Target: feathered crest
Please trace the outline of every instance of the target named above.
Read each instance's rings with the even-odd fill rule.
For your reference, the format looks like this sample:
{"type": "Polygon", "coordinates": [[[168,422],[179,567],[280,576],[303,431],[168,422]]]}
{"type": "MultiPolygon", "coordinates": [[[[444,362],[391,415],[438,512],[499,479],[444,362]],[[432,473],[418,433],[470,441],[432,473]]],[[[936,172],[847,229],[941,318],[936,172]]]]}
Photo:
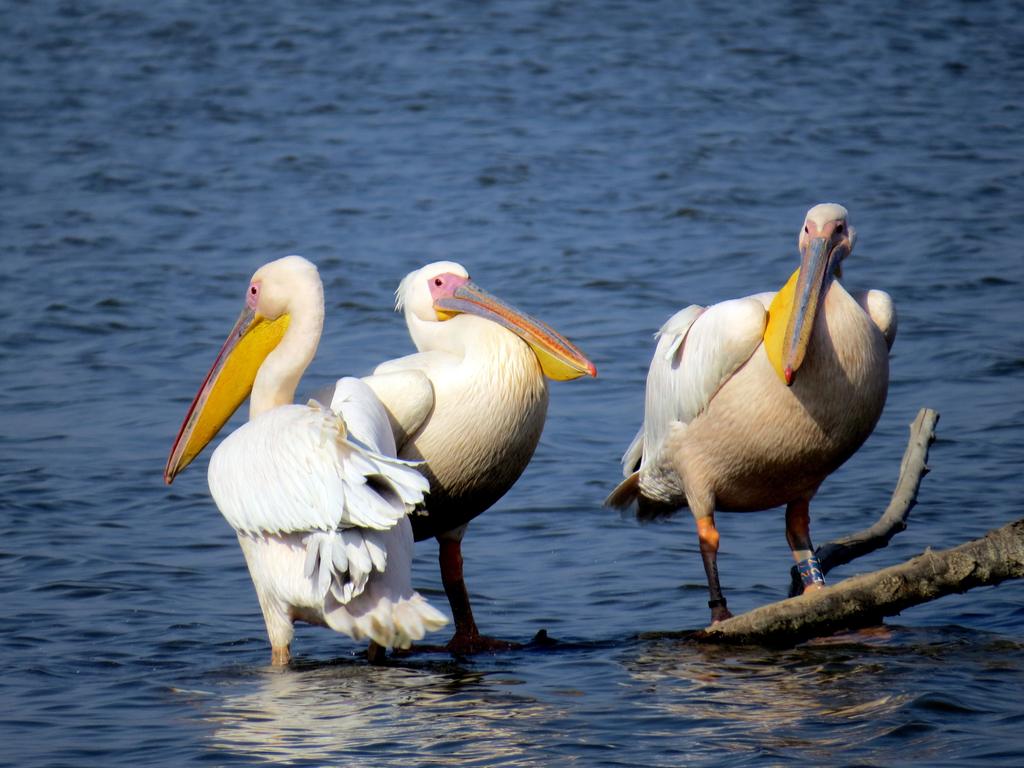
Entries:
{"type": "Polygon", "coordinates": [[[395,309],[398,313],[404,310],[406,299],[410,291],[414,276],[420,271],[416,270],[406,275],[400,282],[395,292],[395,309]]]}

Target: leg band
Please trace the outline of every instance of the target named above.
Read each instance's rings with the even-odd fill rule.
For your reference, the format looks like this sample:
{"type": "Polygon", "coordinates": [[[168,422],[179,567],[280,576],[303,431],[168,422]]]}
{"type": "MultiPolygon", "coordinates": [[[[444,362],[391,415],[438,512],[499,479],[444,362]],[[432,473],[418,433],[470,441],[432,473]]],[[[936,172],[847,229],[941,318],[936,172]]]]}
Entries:
{"type": "Polygon", "coordinates": [[[713,609],[720,607],[726,607],[726,600],[723,596],[722,598],[714,599],[708,601],[708,608],[713,609]]]}
{"type": "Polygon", "coordinates": [[[807,558],[797,563],[798,572],[805,587],[815,584],[825,585],[825,580],[816,556],[812,554],[807,558]]]}

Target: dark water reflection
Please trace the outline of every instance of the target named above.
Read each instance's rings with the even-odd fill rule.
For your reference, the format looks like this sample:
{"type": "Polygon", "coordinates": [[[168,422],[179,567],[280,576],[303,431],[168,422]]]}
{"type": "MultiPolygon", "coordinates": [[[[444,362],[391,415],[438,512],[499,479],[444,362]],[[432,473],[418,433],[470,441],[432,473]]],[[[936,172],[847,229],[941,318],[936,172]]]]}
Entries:
{"type": "MultiPolygon", "coordinates": [[[[703,572],[689,518],[643,527],[600,507],[639,419],[652,333],[677,308],[779,287],[794,266],[798,222],[811,203],[833,199],[848,205],[860,236],[843,282],[890,291],[900,314],[887,410],[865,448],[824,484],[811,512],[817,541],[864,528],[883,507],[894,485],[909,423],[923,404],[943,414],[911,528],[841,576],[898,562],[930,546],[947,547],[1023,516],[1020,475],[1024,460],[1024,263],[1019,245],[1024,195],[1024,10],[1019,2],[934,1],[911,6],[771,0],[763,3],[463,3],[103,3],[86,0],[13,1],[0,5],[0,233],[0,588],[0,766],[298,764],[303,765],[1021,765],[1024,761],[1024,586],[1011,583],[907,610],[888,631],[780,652],[700,650],[662,633],[698,627],[707,614],[703,572]],[[259,263],[296,251],[317,262],[326,285],[327,327],[307,389],[411,350],[391,295],[400,276],[431,259],[462,260],[479,281],[570,335],[599,366],[600,379],[554,386],[545,436],[520,484],[470,528],[464,553],[478,620],[491,634],[525,640],[545,626],[563,647],[458,663],[431,656],[367,670],[355,645],[322,630],[299,628],[292,670],[270,671],[263,623],[236,541],[208,500],[203,460],[166,490],[159,475],[182,414],[238,308],[240,286],[259,263]]],[[[721,516],[723,583],[734,609],[744,610],[785,593],[789,562],[781,514],[721,516]]],[[[443,606],[433,544],[417,548],[414,582],[443,606]]]]}

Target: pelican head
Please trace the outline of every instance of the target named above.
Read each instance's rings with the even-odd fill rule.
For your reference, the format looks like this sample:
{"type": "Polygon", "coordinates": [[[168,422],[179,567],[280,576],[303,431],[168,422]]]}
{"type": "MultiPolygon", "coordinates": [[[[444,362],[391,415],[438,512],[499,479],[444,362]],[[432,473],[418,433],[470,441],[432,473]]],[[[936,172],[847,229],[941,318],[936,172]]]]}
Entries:
{"type": "Polygon", "coordinates": [[[766,331],[765,341],[772,364],[785,384],[791,386],[804,359],[819,310],[823,304],[832,280],[841,275],[841,263],[852,251],[857,235],[848,220],[848,212],[843,206],[832,203],[823,203],[812,207],[807,214],[799,235],[800,267],[792,276],[784,288],[778,292],[770,308],[769,327],[766,331]]]}
{"type": "MultiPolygon", "coordinates": [[[[316,266],[301,256],[289,256],[266,264],[254,273],[246,289],[244,305],[240,315],[191,404],[174,443],[165,468],[164,479],[167,484],[192,461],[213,438],[249,395],[265,360],[280,343],[291,322],[296,297],[307,296],[310,285],[321,286],[316,266]]],[[[294,376],[277,376],[275,382],[282,393],[278,399],[290,403],[300,372],[294,376]],[[287,391],[290,382],[293,391],[287,391]]]]}
{"type": "Polygon", "coordinates": [[[414,318],[424,324],[447,323],[462,314],[469,314],[487,319],[509,330],[524,340],[534,351],[545,375],[556,380],[570,380],[586,374],[596,377],[596,368],[577,347],[546,324],[522,312],[487,292],[475,284],[464,267],[456,262],[441,261],[430,264],[407,275],[402,281],[396,293],[396,308],[405,310],[408,319],[414,318]]]}

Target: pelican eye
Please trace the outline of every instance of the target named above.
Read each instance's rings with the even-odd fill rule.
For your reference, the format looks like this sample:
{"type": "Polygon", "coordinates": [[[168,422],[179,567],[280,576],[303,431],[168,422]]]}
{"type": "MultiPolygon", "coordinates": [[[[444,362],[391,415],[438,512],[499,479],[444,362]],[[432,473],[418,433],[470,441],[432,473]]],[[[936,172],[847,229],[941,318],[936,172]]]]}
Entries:
{"type": "Polygon", "coordinates": [[[839,223],[835,228],[835,232],[840,234],[844,231],[844,227],[843,223],[839,223]]]}
{"type": "Polygon", "coordinates": [[[808,234],[809,234],[809,228],[806,224],[804,227],[804,232],[808,234]]]}
{"type": "Polygon", "coordinates": [[[439,287],[443,285],[443,280],[439,277],[434,279],[434,282],[435,286],[439,287]]]}

